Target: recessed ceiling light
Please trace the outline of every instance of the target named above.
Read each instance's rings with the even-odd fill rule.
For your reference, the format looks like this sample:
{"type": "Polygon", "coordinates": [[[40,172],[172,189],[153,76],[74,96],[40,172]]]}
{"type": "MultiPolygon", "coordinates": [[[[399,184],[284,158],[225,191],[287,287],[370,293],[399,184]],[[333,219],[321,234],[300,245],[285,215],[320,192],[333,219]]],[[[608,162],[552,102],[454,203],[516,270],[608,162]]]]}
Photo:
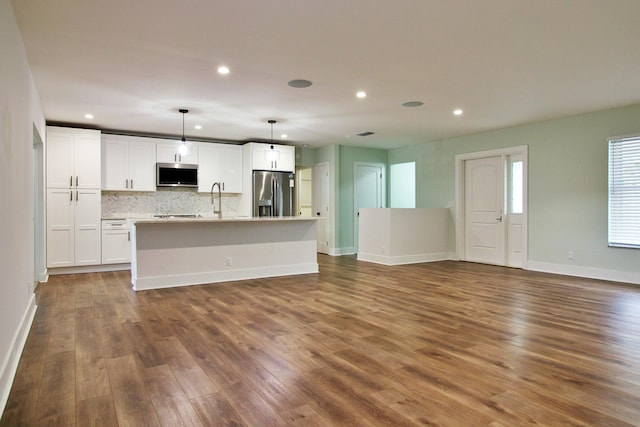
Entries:
{"type": "Polygon", "coordinates": [[[356,96],[359,98],[365,98],[367,95],[365,91],[360,91],[356,93],[356,96]]]}
{"type": "Polygon", "coordinates": [[[95,117],[92,114],[88,113],[83,116],[87,119],[92,119],[95,117]]]}
{"type": "Polygon", "coordinates": [[[453,111],[453,114],[457,116],[461,116],[463,114],[463,110],[461,109],[457,109],[453,111]]]}
{"type": "Polygon", "coordinates": [[[230,70],[228,67],[223,65],[224,66],[219,66],[217,70],[218,73],[224,75],[229,74],[230,70]]]}
{"type": "Polygon", "coordinates": [[[402,106],[407,107],[418,107],[424,105],[424,103],[420,101],[410,101],[403,103],[402,106]]]}
{"type": "Polygon", "coordinates": [[[202,128],[202,126],[200,125],[196,125],[193,127],[197,130],[201,130],[202,128]]]}
{"type": "Polygon", "coordinates": [[[285,139],[289,136],[287,134],[283,134],[282,133],[281,138],[285,139]]]}
{"type": "Polygon", "coordinates": [[[288,86],[295,88],[306,88],[311,86],[312,82],[308,80],[302,79],[295,79],[288,82],[288,86]]]}

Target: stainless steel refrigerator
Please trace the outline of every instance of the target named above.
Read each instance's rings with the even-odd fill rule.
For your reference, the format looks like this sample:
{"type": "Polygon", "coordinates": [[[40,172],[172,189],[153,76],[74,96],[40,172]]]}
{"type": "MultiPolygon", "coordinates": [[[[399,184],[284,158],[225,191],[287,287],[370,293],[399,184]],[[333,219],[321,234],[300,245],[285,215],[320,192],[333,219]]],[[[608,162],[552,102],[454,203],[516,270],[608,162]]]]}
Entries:
{"type": "Polygon", "coordinates": [[[253,217],[271,217],[294,216],[295,212],[294,194],[295,174],[288,172],[257,171],[253,171],[253,217]]]}

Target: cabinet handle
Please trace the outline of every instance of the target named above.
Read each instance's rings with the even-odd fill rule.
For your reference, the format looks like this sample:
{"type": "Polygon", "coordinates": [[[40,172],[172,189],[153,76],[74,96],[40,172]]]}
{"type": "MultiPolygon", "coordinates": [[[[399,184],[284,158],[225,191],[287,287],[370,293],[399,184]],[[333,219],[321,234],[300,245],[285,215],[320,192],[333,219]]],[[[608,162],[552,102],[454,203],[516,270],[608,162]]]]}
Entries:
{"type": "Polygon", "coordinates": [[[70,191],[70,201],[73,201],[73,191],[70,191]]]}
{"type": "Polygon", "coordinates": [[[222,189],[224,192],[225,188],[225,184],[223,181],[222,185],[222,189]]]}
{"type": "Polygon", "coordinates": [[[134,187],[133,183],[133,179],[131,179],[130,182],[130,188],[133,189],[134,187]]]}
{"type": "Polygon", "coordinates": [[[125,181],[125,188],[129,188],[129,181],[127,178],[125,181]]]}
{"type": "Polygon", "coordinates": [[[78,202],[79,198],[79,193],[80,192],[76,191],[76,202],[78,202]]]}
{"type": "Polygon", "coordinates": [[[131,239],[130,233],[132,232],[128,231],[127,235],[128,237],[128,241],[132,240],[131,239]]]}
{"type": "Polygon", "coordinates": [[[77,188],[79,183],[78,176],[76,176],[76,177],[76,186],[77,188]]]}
{"type": "Polygon", "coordinates": [[[73,176],[70,176],[70,187],[74,186],[73,185],[73,176]]]}

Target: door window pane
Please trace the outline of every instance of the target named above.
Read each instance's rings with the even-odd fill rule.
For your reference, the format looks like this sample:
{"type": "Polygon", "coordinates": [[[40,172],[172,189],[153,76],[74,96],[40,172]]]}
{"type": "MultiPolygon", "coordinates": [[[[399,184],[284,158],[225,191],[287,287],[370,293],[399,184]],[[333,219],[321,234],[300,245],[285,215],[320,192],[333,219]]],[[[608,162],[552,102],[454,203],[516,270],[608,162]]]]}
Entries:
{"type": "Polygon", "coordinates": [[[511,200],[510,213],[515,214],[523,214],[523,161],[515,161],[511,163],[511,196],[511,200]]]}

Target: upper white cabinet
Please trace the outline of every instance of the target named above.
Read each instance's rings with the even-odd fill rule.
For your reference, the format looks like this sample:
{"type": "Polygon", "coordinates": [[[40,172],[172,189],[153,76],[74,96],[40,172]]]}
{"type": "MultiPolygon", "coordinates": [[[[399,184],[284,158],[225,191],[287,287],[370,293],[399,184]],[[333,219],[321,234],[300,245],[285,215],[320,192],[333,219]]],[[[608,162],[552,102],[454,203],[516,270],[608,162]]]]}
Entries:
{"type": "Polygon", "coordinates": [[[252,170],[268,170],[290,172],[294,172],[295,168],[295,147],[282,145],[258,143],[249,143],[251,156],[251,164],[252,170]]]}
{"type": "Polygon", "coordinates": [[[96,130],[78,129],[54,127],[47,127],[46,155],[47,159],[47,188],[101,189],[100,131],[96,130]]]}
{"type": "Polygon", "coordinates": [[[156,191],[155,179],[156,157],[156,147],[155,143],[140,140],[140,138],[109,135],[103,135],[102,140],[102,189],[114,191],[156,191]]]}
{"type": "Polygon", "coordinates": [[[219,182],[221,187],[221,191],[225,193],[240,193],[243,191],[242,186],[242,161],[243,151],[241,146],[225,144],[201,143],[198,148],[199,165],[198,172],[198,192],[210,192],[214,182],[219,182]]]}
{"type": "Polygon", "coordinates": [[[162,163],[175,163],[198,164],[198,144],[188,142],[184,143],[180,141],[172,141],[162,140],[165,142],[158,142],[156,146],[156,152],[157,162],[162,163]]]}

